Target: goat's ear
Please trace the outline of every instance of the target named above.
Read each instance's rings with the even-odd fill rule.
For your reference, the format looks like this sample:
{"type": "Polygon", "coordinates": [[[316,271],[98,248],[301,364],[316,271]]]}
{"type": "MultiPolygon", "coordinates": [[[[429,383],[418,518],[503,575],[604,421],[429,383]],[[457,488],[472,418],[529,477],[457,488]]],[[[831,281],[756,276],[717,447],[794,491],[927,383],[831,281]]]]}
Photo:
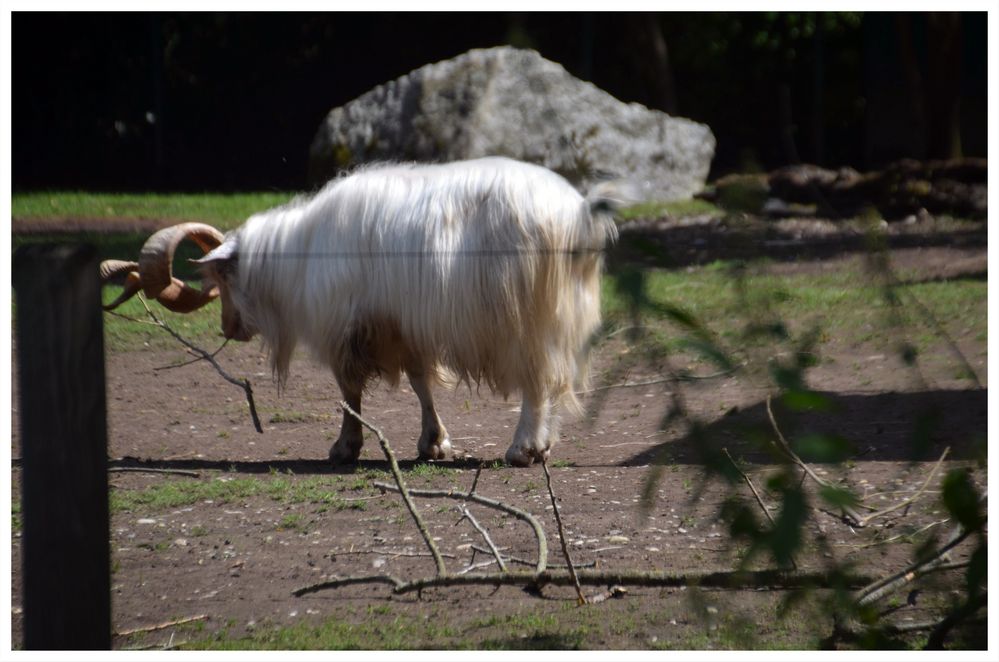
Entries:
{"type": "Polygon", "coordinates": [[[203,265],[214,262],[227,261],[235,259],[237,255],[236,245],[236,241],[225,241],[220,245],[207,253],[202,258],[189,260],[193,263],[203,265]]]}
{"type": "Polygon", "coordinates": [[[191,259],[190,262],[204,268],[207,268],[219,275],[224,277],[230,274],[234,269],[238,259],[237,242],[229,240],[223,243],[199,259],[191,259]]]}

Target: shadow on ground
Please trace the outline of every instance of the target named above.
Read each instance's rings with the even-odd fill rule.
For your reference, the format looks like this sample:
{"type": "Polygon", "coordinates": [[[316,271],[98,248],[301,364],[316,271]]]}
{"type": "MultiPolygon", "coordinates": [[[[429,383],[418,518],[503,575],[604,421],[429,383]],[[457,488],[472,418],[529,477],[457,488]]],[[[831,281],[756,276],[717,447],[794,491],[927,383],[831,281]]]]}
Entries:
{"type": "MultiPolygon", "coordinates": [[[[984,457],[988,410],[986,389],[971,389],[860,394],[852,393],[823,393],[832,406],[826,411],[790,412],[774,407],[774,413],[783,434],[792,444],[810,435],[836,436],[845,440],[851,448],[847,459],[894,462],[936,460],[948,446],[950,460],[966,460],[984,457]]],[[[738,409],[702,426],[698,434],[691,433],[639,453],[621,462],[620,466],[643,466],[655,463],[697,464],[703,460],[707,451],[727,448],[733,456],[752,463],[772,463],[775,457],[767,450],[774,435],[768,416],[765,401],[761,401],[747,408],[738,409]]]]}

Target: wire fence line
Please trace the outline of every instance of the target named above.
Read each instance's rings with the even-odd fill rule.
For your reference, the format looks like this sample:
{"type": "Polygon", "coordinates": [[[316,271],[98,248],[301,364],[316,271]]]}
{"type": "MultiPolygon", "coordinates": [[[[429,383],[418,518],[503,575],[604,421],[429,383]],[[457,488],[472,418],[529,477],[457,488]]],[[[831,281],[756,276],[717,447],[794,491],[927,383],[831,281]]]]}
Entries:
{"type": "Polygon", "coordinates": [[[580,256],[607,253],[606,248],[539,248],[535,249],[523,248],[511,248],[509,249],[474,249],[399,251],[326,251],[284,252],[261,251],[253,254],[255,258],[264,257],[271,259],[335,259],[352,258],[356,259],[371,258],[402,258],[406,259],[440,257],[455,257],[474,258],[530,255],[549,256],[580,256]]]}

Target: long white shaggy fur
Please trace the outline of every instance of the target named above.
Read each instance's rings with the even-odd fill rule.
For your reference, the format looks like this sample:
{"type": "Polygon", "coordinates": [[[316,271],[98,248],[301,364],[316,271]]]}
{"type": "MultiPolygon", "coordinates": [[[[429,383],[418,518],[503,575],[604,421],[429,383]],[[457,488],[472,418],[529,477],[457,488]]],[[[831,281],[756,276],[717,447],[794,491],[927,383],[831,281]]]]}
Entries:
{"type": "MultiPolygon", "coordinates": [[[[544,168],[503,158],[489,158],[438,165],[383,165],[363,169],[333,181],[314,196],[254,216],[228,236],[216,254],[236,257],[236,265],[224,286],[247,329],[262,334],[279,382],[285,382],[294,349],[300,341],[331,367],[346,395],[359,394],[375,372],[394,384],[403,370],[424,384],[413,386],[424,405],[424,432],[420,441],[420,453],[439,457],[447,448],[446,431],[425,429],[440,421],[421,393],[445,371],[468,383],[484,383],[505,396],[518,391],[524,395],[521,423],[506,459],[524,465],[546,453],[557,430],[556,405],[579,409],[574,391],[585,381],[585,348],[599,324],[599,277],[604,245],[615,233],[613,222],[598,210],[603,199],[599,193],[584,199],[564,178],[544,168]]],[[[346,425],[330,457],[339,461],[355,459],[361,445],[346,425]]]]}

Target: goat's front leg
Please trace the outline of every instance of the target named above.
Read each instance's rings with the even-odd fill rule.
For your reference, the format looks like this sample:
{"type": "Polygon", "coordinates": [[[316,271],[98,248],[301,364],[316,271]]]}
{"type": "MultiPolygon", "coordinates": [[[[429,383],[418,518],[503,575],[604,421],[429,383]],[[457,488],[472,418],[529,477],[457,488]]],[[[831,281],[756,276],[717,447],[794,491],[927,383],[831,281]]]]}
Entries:
{"type": "MultiPolygon", "coordinates": [[[[363,443],[363,430],[361,422],[344,410],[340,435],[329,451],[329,459],[335,465],[355,464],[358,460],[363,443]]],[[[361,414],[361,401],[362,387],[348,386],[338,380],[346,402],[356,413],[361,414]]]]}
{"type": "Polygon", "coordinates": [[[422,367],[408,366],[407,373],[410,383],[421,404],[421,433],[418,443],[418,451],[420,459],[430,459],[434,460],[443,459],[448,455],[451,449],[451,445],[447,431],[440,419],[434,407],[432,391],[432,381],[422,367]]]}

